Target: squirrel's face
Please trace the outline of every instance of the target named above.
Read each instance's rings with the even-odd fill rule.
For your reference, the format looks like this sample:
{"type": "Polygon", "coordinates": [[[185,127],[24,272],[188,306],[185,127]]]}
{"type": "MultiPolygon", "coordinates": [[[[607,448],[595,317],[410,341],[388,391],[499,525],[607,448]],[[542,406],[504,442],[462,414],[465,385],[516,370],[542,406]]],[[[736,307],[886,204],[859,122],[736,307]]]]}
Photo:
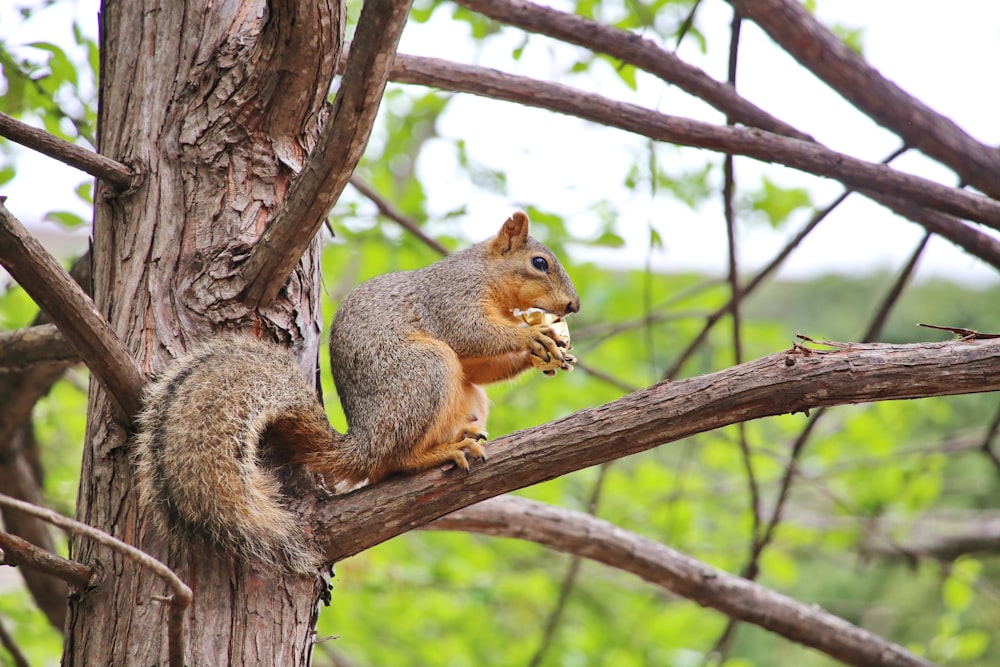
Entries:
{"type": "Polygon", "coordinates": [[[570,278],[554,254],[536,241],[529,245],[528,251],[516,259],[523,264],[516,273],[523,278],[516,287],[516,299],[520,308],[539,308],[560,316],[578,312],[580,308],[579,298],[570,278]]]}

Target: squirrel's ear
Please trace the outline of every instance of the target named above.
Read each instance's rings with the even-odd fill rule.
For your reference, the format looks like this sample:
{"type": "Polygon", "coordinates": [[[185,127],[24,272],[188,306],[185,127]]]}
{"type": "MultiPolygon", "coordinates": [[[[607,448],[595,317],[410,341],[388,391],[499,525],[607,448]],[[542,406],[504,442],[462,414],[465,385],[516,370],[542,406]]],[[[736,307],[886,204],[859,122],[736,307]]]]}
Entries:
{"type": "Polygon", "coordinates": [[[506,220],[493,243],[495,250],[500,254],[506,254],[522,247],[525,243],[528,237],[529,227],[529,218],[525,213],[518,211],[506,220]]]}

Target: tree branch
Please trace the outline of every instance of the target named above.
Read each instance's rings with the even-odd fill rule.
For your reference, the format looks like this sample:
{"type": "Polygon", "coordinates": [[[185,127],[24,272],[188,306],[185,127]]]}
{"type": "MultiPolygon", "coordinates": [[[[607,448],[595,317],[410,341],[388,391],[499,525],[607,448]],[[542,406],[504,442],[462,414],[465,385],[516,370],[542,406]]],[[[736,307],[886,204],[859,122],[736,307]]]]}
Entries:
{"type": "MultiPolygon", "coordinates": [[[[518,0],[456,0],[460,4],[501,22],[610,55],[656,76],[707,102],[735,122],[793,138],[816,143],[812,137],[775,117],[738,94],[734,87],[715,80],[702,70],[687,63],[654,42],[638,35],[572,14],[518,0]]],[[[958,219],[914,204],[906,200],[877,192],[860,190],[860,192],[932,232],[941,235],[973,255],[1000,269],[1000,241],[969,226],[958,219]]]]}
{"type": "Polygon", "coordinates": [[[191,589],[167,566],[144,552],[96,528],[63,516],[53,511],[0,494],[0,504],[40,518],[70,533],[87,538],[117,552],[150,571],[165,582],[173,594],[167,601],[170,605],[168,624],[169,663],[170,667],[184,667],[184,647],[183,622],[186,609],[190,606],[193,596],[191,589]]]}
{"type": "Polygon", "coordinates": [[[861,548],[861,554],[868,556],[919,558],[924,557],[944,561],[953,561],[967,554],[1000,554],[1000,515],[994,512],[964,512],[960,514],[972,514],[972,518],[955,514],[929,514],[919,518],[907,528],[907,537],[895,540],[888,529],[870,533],[861,548]]]}
{"type": "Polygon", "coordinates": [[[0,368],[21,368],[41,362],[70,362],[79,360],[79,355],[54,324],[42,324],[13,331],[0,331],[0,368]]]}
{"type": "Polygon", "coordinates": [[[397,223],[437,253],[443,256],[447,256],[449,252],[440,242],[424,233],[414,221],[406,217],[396,209],[370,186],[356,176],[352,176],[350,182],[353,187],[376,206],[380,214],[397,223]]]}
{"type": "Polygon", "coordinates": [[[752,128],[726,127],[659,113],[636,105],[620,102],[562,85],[504,73],[487,68],[453,63],[438,59],[397,54],[391,80],[403,83],[424,85],[457,92],[465,92],[568,114],[661,141],[750,157],[767,162],[776,162],[810,173],[835,179],[855,188],[882,192],[1000,229],[1000,202],[862,160],[807,142],[752,128]]]}
{"type": "Polygon", "coordinates": [[[78,352],[95,377],[108,391],[119,418],[126,424],[139,409],[141,390],[145,380],[137,364],[119,340],[90,297],[79,287],[59,264],[0,202],[0,262],[39,305],[45,310],[78,352]]]}
{"type": "MultiPolygon", "coordinates": [[[[0,487],[9,495],[34,504],[43,505],[43,472],[30,420],[33,408],[72,363],[78,362],[79,358],[68,343],[64,343],[73,356],[72,360],[41,362],[24,367],[18,360],[1,359],[11,350],[0,345],[0,487]]],[[[64,582],[28,568],[21,571],[29,592],[56,631],[62,631],[65,625],[67,588],[64,582]]],[[[46,551],[54,552],[54,543],[47,525],[36,518],[8,508],[0,508],[0,515],[7,531],[46,551]]],[[[91,260],[88,252],[75,261],[70,271],[71,276],[81,287],[91,284],[91,260]]],[[[43,310],[33,319],[36,325],[49,321],[43,310]]],[[[40,329],[36,326],[24,331],[34,332],[40,329]]],[[[25,356],[34,356],[29,352],[24,352],[25,356]]]]}
{"type": "Polygon", "coordinates": [[[781,120],[739,95],[734,87],[714,79],[699,68],[691,65],[653,41],[642,36],[573,14],[521,0],[455,0],[456,3],[500,22],[611,56],[647,72],[708,103],[737,122],[806,141],[813,141],[812,137],[781,120]]]}
{"type": "Polygon", "coordinates": [[[489,445],[490,462],[462,475],[452,470],[437,470],[395,479],[331,499],[317,506],[303,506],[301,511],[310,513],[313,532],[326,557],[333,562],[352,555],[455,510],[484,499],[723,426],[767,416],[806,411],[822,406],[1000,390],[1000,339],[906,345],[853,344],[825,353],[796,345],[792,349],[708,375],[654,385],[604,405],[580,411],[569,417],[497,440],[489,445]]]}
{"type": "Polygon", "coordinates": [[[141,177],[123,164],[94,152],[61,139],[43,130],[35,128],[13,118],[6,114],[0,113],[0,135],[20,144],[92,175],[112,185],[119,190],[127,190],[138,185],[141,177]]]}
{"type": "Polygon", "coordinates": [[[802,5],[792,0],[728,0],[736,9],[756,23],[801,64],[871,118],[903,138],[905,142],[950,167],[966,182],[995,198],[1000,198],[1000,152],[975,140],[952,121],[938,113],[887,79],[848,47],[828,29],[813,18],[802,5]]]}
{"type": "Polygon", "coordinates": [[[307,157],[304,167],[292,183],[287,196],[271,223],[256,244],[241,271],[247,284],[243,300],[250,309],[268,304],[278,293],[341,194],[363,153],[382,98],[400,34],[409,12],[411,0],[367,0],[363,5],[354,40],[357,45],[348,56],[345,73],[334,101],[333,111],[324,126],[316,149],[307,157]]]}
{"type": "Polygon", "coordinates": [[[741,578],[716,569],[665,546],[631,533],[590,515],[512,496],[500,496],[449,514],[429,525],[430,529],[461,530],[532,541],[552,549],[585,557],[615,568],[627,571],[683,597],[741,620],[752,623],[793,641],[813,648],[847,664],[859,666],[928,667],[933,664],[880,637],[812,605],[806,605],[741,578]]]}
{"type": "Polygon", "coordinates": [[[95,571],[75,561],[65,559],[38,547],[21,538],[6,532],[0,531],[0,547],[3,551],[3,564],[14,566],[25,566],[57,578],[80,589],[84,589],[94,583],[95,571]]]}

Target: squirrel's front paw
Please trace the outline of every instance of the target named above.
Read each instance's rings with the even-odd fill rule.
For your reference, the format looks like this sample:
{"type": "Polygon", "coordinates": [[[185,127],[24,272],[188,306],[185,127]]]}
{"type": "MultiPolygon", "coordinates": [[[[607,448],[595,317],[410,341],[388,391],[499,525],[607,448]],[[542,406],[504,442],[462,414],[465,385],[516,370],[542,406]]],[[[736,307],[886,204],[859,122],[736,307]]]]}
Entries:
{"type": "Polygon", "coordinates": [[[534,307],[527,310],[514,309],[513,314],[524,322],[531,329],[531,338],[529,342],[529,352],[532,365],[547,375],[554,375],[556,370],[571,371],[577,359],[568,353],[572,346],[568,326],[563,318],[534,307]]]}
{"type": "Polygon", "coordinates": [[[532,365],[548,375],[554,374],[556,370],[571,370],[576,360],[573,355],[568,354],[567,350],[570,346],[567,337],[562,336],[552,325],[539,325],[532,328],[532,334],[529,351],[532,365]]]}

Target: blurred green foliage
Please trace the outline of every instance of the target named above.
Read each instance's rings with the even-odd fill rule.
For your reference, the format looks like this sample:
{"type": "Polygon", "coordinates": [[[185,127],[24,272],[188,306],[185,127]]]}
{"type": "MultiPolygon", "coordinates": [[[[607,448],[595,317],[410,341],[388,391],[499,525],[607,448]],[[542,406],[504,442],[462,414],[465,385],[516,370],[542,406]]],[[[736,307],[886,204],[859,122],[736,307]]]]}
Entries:
{"type": "MultiPolygon", "coordinates": [[[[977,447],[997,406],[997,397],[985,395],[843,407],[827,412],[799,458],[784,521],[761,561],[760,582],[806,603],[815,603],[942,663],[986,666],[1000,663],[998,558],[965,556],[952,564],[868,553],[874,535],[906,543],[913,521],[937,513],[997,509],[1000,477],[977,447]]],[[[465,534],[419,532],[405,535],[337,565],[333,603],[320,614],[319,637],[314,664],[393,665],[701,665],[727,623],[724,617],[615,570],[584,562],[548,646],[542,633],[554,608],[571,558],[527,543],[465,534]]],[[[643,271],[575,261],[583,248],[623,246],[615,205],[600,201],[597,226],[583,231],[538,201],[528,209],[537,235],[562,255],[583,299],[583,311],[569,321],[578,358],[602,376],[581,370],[551,378],[534,373],[489,390],[494,404],[489,427],[494,438],[613,400],[632,388],[657,383],[713,312],[727,302],[729,289],[717,279],[695,274],[665,275],[643,271]]],[[[598,483],[602,484],[597,516],[734,573],[745,565],[755,523],[737,431],[730,427],[677,442],[609,464],[603,474],[588,469],[519,492],[530,498],[585,511],[598,483]]],[[[454,97],[425,90],[389,87],[359,178],[451,250],[495,232],[501,221],[484,221],[473,231],[462,225],[463,203],[432,217],[418,165],[427,145],[443,142],[460,170],[456,191],[506,195],[508,173],[477,161],[463,140],[442,137],[437,126],[454,97]]],[[[745,359],[789,348],[797,332],[837,340],[857,340],[894,276],[828,276],[801,283],[769,282],[747,300],[742,314],[745,359]]],[[[83,61],[50,42],[15,49],[0,34],[1,112],[30,119],[69,141],[93,142],[97,46],[74,26],[83,61]]],[[[322,256],[328,317],[352,286],[377,274],[425,266],[439,256],[349,189],[331,218],[336,235],[322,256]]],[[[85,423],[86,379],[78,370],[59,383],[35,409],[35,431],[44,455],[46,499],[56,510],[73,513],[85,423]]],[[[879,339],[906,343],[945,337],[913,325],[921,321],[997,332],[1000,286],[972,288],[932,279],[905,291],[879,339]]],[[[709,154],[699,166],[659,163],[660,147],[638,155],[623,175],[622,188],[655,192],[696,209],[718,193],[718,164],[709,154]]],[[[575,12],[670,43],[683,33],[705,50],[704,36],[688,21],[696,2],[669,0],[624,3],[578,0],[575,12]]],[[[766,509],[773,507],[792,443],[808,422],[804,415],[788,415],[746,424],[752,464],[766,509]]],[[[6,577],[0,585],[0,620],[34,664],[56,664],[61,644],[20,586],[6,577]]],[[[740,626],[724,666],[831,665],[832,660],[753,627],[740,626]]],[[[813,205],[809,192],[766,180],[744,185],[741,215],[775,226],[813,205]]],[[[681,377],[709,372],[732,365],[732,321],[724,317],[684,367],[681,377]]],[[[484,42],[501,31],[497,24],[449,3],[417,1],[412,20],[427,21],[438,11],[468,24],[471,37],[484,42]]],[[[0,293],[0,330],[27,326],[38,310],[16,286],[0,293]]],[[[582,53],[565,71],[569,77],[610,69],[629,87],[636,87],[633,69],[582,53]]],[[[324,360],[323,393],[335,428],[347,428],[324,360]]],[[[16,161],[3,158],[0,185],[16,175],[16,161]]],[[[665,232],[649,224],[650,245],[663,245],[665,232]]],[[[56,210],[50,217],[73,227],[83,221],[56,210]]],[[[359,3],[351,2],[348,21],[356,20],[359,3]]],[[[88,201],[92,192],[84,185],[77,194],[88,201]]],[[[511,53],[518,59],[530,36],[511,53]]],[[[0,650],[0,665],[13,664],[0,650]]]]}

